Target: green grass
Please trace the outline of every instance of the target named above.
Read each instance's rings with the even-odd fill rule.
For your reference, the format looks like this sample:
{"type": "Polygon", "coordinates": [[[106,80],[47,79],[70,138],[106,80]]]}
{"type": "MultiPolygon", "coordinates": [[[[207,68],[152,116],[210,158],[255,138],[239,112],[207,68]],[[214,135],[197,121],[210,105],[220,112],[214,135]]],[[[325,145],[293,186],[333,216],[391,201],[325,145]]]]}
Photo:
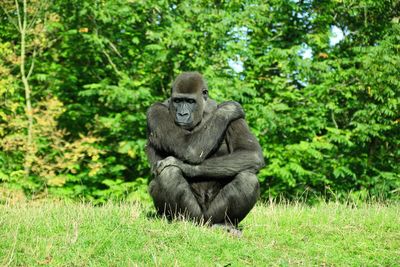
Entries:
{"type": "Polygon", "coordinates": [[[311,265],[336,266],[400,266],[400,204],[363,204],[358,207],[335,203],[322,203],[312,207],[301,204],[268,204],[258,205],[241,224],[243,228],[243,236],[239,238],[232,236],[220,229],[213,229],[204,226],[200,227],[184,221],[170,223],[162,219],[152,218],[146,215],[153,208],[135,204],[110,204],[100,207],[95,207],[89,204],[45,203],[32,202],[23,204],[0,204],[0,266],[150,266],[275,266],[311,265]]]}

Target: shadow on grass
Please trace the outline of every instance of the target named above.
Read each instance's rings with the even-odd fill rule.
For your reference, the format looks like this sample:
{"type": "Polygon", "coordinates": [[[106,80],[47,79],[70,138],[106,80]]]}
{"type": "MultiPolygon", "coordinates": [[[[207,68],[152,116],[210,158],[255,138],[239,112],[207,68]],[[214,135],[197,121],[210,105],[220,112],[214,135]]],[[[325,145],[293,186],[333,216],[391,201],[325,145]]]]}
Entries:
{"type": "Polygon", "coordinates": [[[226,231],[227,232],[239,237],[242,235],[242,231],[244,230],[244,226],[242,225],[234,225],[228,222],[225,223],[213,224],[207,221],[207,222],[201,220],[200,222],[193,220],[189,219],[183,215],[167,216],[169,215],[162,214],[158,214],[156,211],[152,210],[151,211],[147,211],[146,215],[145,215],[148,220],[152,221],[159,220],[163,220],[169,223],[170,224],[180,221],[180,222],[185,221],[197,226],[198,227],[216,228],[220,228],[226,231]]]}

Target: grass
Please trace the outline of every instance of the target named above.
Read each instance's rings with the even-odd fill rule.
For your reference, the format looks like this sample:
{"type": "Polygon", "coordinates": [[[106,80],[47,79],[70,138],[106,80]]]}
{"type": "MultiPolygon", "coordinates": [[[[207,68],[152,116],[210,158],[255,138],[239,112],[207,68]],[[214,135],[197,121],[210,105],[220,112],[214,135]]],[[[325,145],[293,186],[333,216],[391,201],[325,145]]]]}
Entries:
{"type": "Polygon", "coordinates": [[[243,236],[239,238],[230,235],[222,230],[196,226],[189,222],[182,221],[169,223],[165,220],[146,216],[153,209],[144,205],[124,203],[95,207],[89,204],[78,204],[60,202],[52,203],[29,202],[21,204],[0,204],[0,266],[179,266],[295,266],[299,265],[314,266],[400,266],[400,204],[363,204],[358,206],[335,203],[322,203],[311,207],[304,204],[279,204],[273,203],[259,204],[241,224],[243,228],[243,236]]]}

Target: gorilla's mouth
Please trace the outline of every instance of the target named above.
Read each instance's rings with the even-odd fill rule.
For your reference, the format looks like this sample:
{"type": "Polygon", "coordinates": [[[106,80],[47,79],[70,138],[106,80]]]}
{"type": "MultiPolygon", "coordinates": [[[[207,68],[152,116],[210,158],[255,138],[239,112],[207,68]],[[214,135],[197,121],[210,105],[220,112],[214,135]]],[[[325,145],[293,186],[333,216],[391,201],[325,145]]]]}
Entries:
{"type": "Polygon", "coordinates": [[[190,126],[189,127],[192,125],[192,121],[175,121],[175,123],[179,126],[186,127],[190,126]]]}
{"type": "Polygon", "coordinates": [[[194,121],[188,122],[179,122],[175,121],[175,124],[181,128],[185,130],[190,132],[194,130],[201,122],[201,120],[195,124],[194,121]]]}
{"type": "Polygon", "coordinates": [[[189,126],[193,124],[193,120],[191,115],[187,116],[180,116],[177,114],[175,118],[175,123],[180,126],[189,126]]]}

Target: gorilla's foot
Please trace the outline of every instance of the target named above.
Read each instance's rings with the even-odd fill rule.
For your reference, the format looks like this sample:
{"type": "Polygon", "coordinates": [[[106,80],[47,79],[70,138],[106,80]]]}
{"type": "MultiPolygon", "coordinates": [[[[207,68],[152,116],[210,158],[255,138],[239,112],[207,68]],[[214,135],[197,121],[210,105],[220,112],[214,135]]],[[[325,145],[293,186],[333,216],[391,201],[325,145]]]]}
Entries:
{"type": "Polygon", "coordinates": [[[234,236],[239,238],[243,235],[242,231],[234,226],[234,225],[226,223],[217,223],[210,226],[213,228],[222,229],[229,233],[230,234],[234,236]]]}

